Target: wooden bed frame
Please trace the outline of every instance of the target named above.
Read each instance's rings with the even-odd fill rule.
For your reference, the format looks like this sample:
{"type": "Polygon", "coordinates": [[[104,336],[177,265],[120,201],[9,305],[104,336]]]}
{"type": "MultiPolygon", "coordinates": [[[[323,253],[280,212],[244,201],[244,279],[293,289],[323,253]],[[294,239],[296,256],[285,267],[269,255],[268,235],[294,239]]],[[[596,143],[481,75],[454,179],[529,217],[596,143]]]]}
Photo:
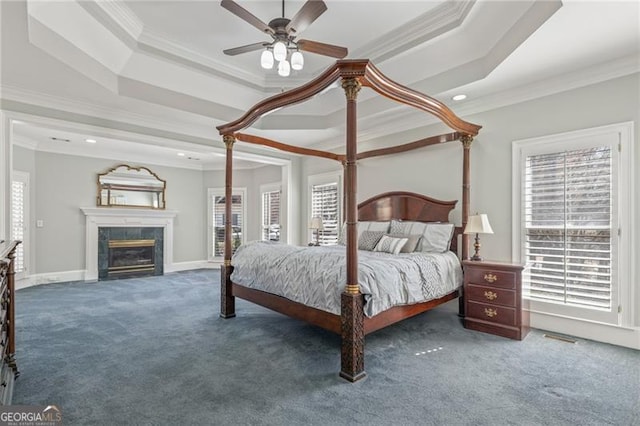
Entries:
{"type": "MultiPolygon", "coordinates": [[[[364,378],[364,335],[423,312],[459,296],[458,290],[439,299],[416,304],[394,307],[371,318],[365,318],[363,309],[364,299],[358,284],[357,220],[382,221],[394,219],[447,222],[450,212],[458,201],[441,201],[417,194],[405,192],[395,192],[378,195],[357,205],[357,161],[372,157],[395,154],[431,145],[458,140],[462,142],[463,151],[462,202],[462,226],[457,228],[451,249],[457,251],[457,237],[466,225],[469,214],[470,184],[469,160],[472,141],[482,127],[462,120],[443,104],[435,99],[398,84],[387,78],[369,60],[340,60],[314,80],[302,86],[271,97],[255,105],[238,120],[217,127],[226,146],[225,203],[225,234],[224,261],[221,271],[221,318],[235,317],[235,297],[239,297],[340,334],[342,339],[340,376],[352,382],[364,378]],[[267,146],[296,154],[309,155],[341,162],[345,173],[344,191],[346,226],[346,267],[347,281],[341,297],[341,312],[339,316],[300,304],[279,296],[241,286],[232,282],[230,278],[232,271],[231,217],[233,146],[236,140],[267,146]],[[258,119],[271,111],[309,99],[325,90],[340,78],[346,97],[346,155],[288,145],[261,137],[237,132],[248,127],[258,119]],[[398,146],[357,153],[356,99],[361,87],[367,87],[388,98],[424,111],[438,118],[455,132],[422,139],[398,146]]],[[[468,258],[469,241],[467,235],[462,234],[461,258],[468,258]]]]}

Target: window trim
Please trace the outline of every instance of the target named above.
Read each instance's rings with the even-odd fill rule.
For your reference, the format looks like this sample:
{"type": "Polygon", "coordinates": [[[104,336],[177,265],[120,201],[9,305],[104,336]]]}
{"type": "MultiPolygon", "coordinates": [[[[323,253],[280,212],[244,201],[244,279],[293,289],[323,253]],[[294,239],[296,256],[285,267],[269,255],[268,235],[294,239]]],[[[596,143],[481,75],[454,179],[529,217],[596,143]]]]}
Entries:
{"type": "Polygon", "coordinates": [[[635,204],[633,182],[633,122],[619,123],[540,137],[513,141],[512,146],[512,259],[523,261],[522,244],[522,196],[524,188],[524,159],[529,155],[544,152],[553,152],[552,148],[561,145],[561,149],[578,149],[590,146],[587,140],[603,136],[617,135],[618,139],[617,160],[617,173],[614,169],[615,187],[617,203],[615,208],[619,233],[616,244],[612,249],[615,256],[615,268],[618,312],[614,312],[615,322],[589,319],[576,315],[575,311],[563,305],[563,310],[549,309],[549,303],[530,300],[530,312],[589,322],[593,322],[622,327],[633,327],[635,317],[634,306],[635,296],[633,262],[634,243],[633,210],[635,204]]]}

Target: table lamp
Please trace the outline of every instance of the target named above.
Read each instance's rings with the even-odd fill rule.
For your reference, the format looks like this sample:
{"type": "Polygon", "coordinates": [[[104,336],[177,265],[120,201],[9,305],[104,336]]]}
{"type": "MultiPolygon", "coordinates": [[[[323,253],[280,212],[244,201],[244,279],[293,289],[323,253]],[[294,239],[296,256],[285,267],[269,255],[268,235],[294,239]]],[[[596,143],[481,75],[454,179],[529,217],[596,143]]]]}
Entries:
{"type": "Polygon", "coordinates": [[[475,250],[474,254],[470,260],[475,261],[481,261],[482,259],[479,254],[480,246],[479,234],[493,234],[493,231],[489,222],[488,218],[486,214],[477,214],[475,215],[469,216],[467,224],[464,231],[465,234],[476,234],[474,246],[475,250]]]}

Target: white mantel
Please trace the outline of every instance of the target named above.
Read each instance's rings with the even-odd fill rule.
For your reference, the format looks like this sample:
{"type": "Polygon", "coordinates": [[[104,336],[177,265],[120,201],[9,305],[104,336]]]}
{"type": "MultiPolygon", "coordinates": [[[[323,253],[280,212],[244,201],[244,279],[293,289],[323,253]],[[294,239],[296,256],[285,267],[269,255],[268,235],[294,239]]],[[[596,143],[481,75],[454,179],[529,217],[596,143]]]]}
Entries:
{"type": "Polygon", "coordinates": [[[172,269],[173,255],[173,223],[178,211],[174,210],[158,210],[134,208],[92,207],[80,207],[86,217],[86,262],[85,281],[93,281],[98,279],[98,228],[103,227],[164,227],[163,260],[165,272],[172,269]]]}

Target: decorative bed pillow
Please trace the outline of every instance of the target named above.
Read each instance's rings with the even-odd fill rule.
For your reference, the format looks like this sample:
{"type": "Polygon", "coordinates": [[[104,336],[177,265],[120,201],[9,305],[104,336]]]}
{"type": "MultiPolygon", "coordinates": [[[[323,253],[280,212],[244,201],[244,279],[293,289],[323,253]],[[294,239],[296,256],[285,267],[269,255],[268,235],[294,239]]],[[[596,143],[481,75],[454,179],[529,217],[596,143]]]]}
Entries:
{"type": "Polygon", "coordinates": [[[422,222],[410,221],[405,221],[391,220],[390,233],[408,235],[420,234],[421,238],[416,250],[420,252],[434,252],[441,253],[445,252],[449,249],[454,230],[454,225],[450,223],[422,222]]]}
{"type": "Polygon", "coordinates": [[[394,254],[398,254],[408,240],[407,238],[399,238],[391,237],[387,235],[383,235],[377,245],[375,246],[374,251],[380,252],[384,252],[394,254]]]}
{"type": "Polygon", "coordinates": [[[358,249],[360,250],[373,251],[376,246],[384,234],[384,232],[380,231],[363,231],[360,235],[358,239],[358,249]]]}
{"type": "MultiPolygon", "coordinates": [[[[386,233],[388,233],[389,229],[390,221],[359,221],[357,225],[358,240],[364,231],[376,231],[386,233]]],[[[343,223],[339,237],[338,244],[342,245],[346,245],[346,223],[343,223]]]]}
{"type": "Polygon", "coordinates": [[[410,253],[415,251],[420,241],[421,235],[415,235],[393,234],[389,234],[390,237],[401,238],[407,238],[407,242],[402,248],[400,252],[403,253],[410,253]]]}

